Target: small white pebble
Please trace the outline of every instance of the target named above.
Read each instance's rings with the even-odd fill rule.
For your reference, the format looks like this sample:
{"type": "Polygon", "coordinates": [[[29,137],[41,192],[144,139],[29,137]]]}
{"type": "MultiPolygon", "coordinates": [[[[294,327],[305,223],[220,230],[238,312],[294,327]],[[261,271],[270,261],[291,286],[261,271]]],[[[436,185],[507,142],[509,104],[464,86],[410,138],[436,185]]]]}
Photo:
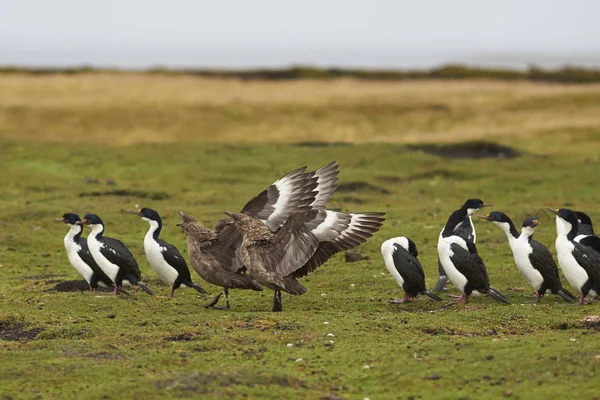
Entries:
{"type": "Polygon", "coordinates": [[[574,342],[578,339],[574,338],[570,338],[571,343],[572,342],[574,342]]]}
{"type": "Polygon", "coordinates": [[[297,362],[303,361],[303,358],[299,358],[294,361],[297,362]]]}
{"type": "Polygon", "coordinates": [[[330,344],[334,344],[334,341],[333,340],[329,340],[328,343],[330,344]]]}
{"type": "Polygon", "coordinates": [[[362,400],[370,400],[370,398],[366,397],[362,400]]]}
{"type": "Polygon", "coordinates": [[[134,207],[135,209],[136,207],[136,209],[140,207],[139,204],[135,204],[134,207]]]}
{"type": "Polygon", "coordinates": [[[324,325],[328,325],[330,323],[328,322],[323,322],[324,325]]]}
{"type": "Polygon", "coordinates": [[[322,293],[321,296],[326,296],[327,294],[326,293],[322,293]]]}
{"type": "Polygon", "coordinates": [[[331,333],[328,333],[327,336],[330,337],[335,337],[335,335],[331,333]]]}
{"type": "Polygon", "coordinates": [[[374,278],[380,277],[377,275],[373,275],[374,278]]]}
{"type": "Polygon", "coordinates": [[[363,369],[369,369],[372,367],[369,365],[365,365],[364,364],[363,369]]]}
{"type": "Polygon", "coordinates": [[[289,343],[288,342],[287,347],[292,347],[295,345],[293,343],[289,343]]]}
{"type": "MultiPolygon", "coordinates": [[[[350,286],[351,288],[355,288],[355,284],[351,284],[350,286]]],[[[1,266],[1,265],[0,264],[0,266],[1,266]]]]}

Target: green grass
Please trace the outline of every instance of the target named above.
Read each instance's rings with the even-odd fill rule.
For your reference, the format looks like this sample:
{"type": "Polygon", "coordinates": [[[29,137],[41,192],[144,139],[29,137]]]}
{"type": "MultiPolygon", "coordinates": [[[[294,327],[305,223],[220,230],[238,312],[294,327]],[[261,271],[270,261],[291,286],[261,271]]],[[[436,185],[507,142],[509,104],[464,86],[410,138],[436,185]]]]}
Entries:
{"type": "MultiPolygon", "coordinates": [[[[280,145],[181,143],[112,147],[102,144],[2,141],[0,148],[0,278],[0,331],[42,329],[35,340],[0,341],[0,393],[11,398],[214,398],[354,398],[358,399],[457,398],[593,398],[598,396],[597,376],[600,371],[599,332],[582,326],[584,316],[600,314],[600,303],[578,307],[550,295],[538,305],[524,303],[533,299],[532,291],[517,272],[504,233],[485,221],[475,220],[479,250],[488,267],[491,283],[509,297],[513,304],[503,306],[486,297],[475,298],[468,304],[435,303],[424,297],[406,305],[390,305],[386,300],[403,295],[383,266],[378,246],[388,237],[406,235],[417,242],[430,288],[436,282],[436,238],[449,213],[470,197],[480,197],[519,222],[529,214],[541,220],[535,237],[554,251],[554,221],[541,207],[566,205],[586,211],[599,222],[597,181],[600,130],[586,129],[579,131],[551,131],[521,140],[516,147],[526,154],[516,159],[448,160],[389,144],[307,147],[280,145]],[[272,292],[231,291],[232,311],[205,310],[208,295],[198,298],[193,290],[179,290],[173,300],[145,261],[141,244],[148,224],[122,210],[146,205],[160,211],[165,223],[162,236],[184,250],[186,241],[178,226],[180,209],[211,225],[226,211],[234,211],[280,176],[304,164],[316,168],[334,159],[341,163],[340,183],[364,181],[391,191],[367,190],[336,193],[330,205],[349,211],[386,211],[389,217],[379,233],[359,249],[369,260],[346,264],[339,254],[302,282],[309,290],[305,296],[283,296],[283,313],[270,313],[272,292]],[[58,283],[79,278],[66,259],[62,241],[66,227],[51,220],[69,211],[98,213],[106,223],[106,234],[123,240],[139,260],[145,281],[160,296],[153,298],[134,288],[132,299],[103,293],[47,291],[58,283]],[[135,196],[81,196],[117,190],[135,191],[135,196]],[[98,178],[97,183],[86,183],[86,178],[98,178]]],[[[214,294],[219,290],[193,276],[214,294]]],[[[509,136],[502,143],[515,145],[509,136]]]]}

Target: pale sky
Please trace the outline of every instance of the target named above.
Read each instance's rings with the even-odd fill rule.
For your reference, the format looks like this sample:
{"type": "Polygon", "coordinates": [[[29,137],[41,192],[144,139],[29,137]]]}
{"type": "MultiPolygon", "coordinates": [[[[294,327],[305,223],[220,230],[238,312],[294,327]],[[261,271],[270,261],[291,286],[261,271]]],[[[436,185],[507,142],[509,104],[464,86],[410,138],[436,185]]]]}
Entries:
{"type": "Polygon", "coordinates": [[[472,63],[566,63],[600,65],[600,0],[422,0],[404,1],[304,0],[300,1],[268,0],[198,0],[119,0],[92,1],[78,0],[0,0],[0,65],[82,65],[129,67],[170,66],[225,67],[278,66],[301,64],[326,66],[389,67],[434,66],[445,62],[465,60],[472,63]]]}

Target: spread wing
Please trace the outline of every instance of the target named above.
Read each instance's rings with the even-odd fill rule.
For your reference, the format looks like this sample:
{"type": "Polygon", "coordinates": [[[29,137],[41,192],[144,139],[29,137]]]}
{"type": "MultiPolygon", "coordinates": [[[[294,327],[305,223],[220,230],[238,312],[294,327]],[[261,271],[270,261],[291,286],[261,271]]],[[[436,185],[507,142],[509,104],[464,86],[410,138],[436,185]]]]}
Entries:
{"type": "Polygon", "coordinates": [[[319,210],[324,210],[327,204],[335,192],[337,186],[339,171],[339,164],[338,166],[335,160],[317,170],[314,174],[317,179],[317,186],[315,190],[317,193],[315,199],[310,206],[312,209],[319,210]]]}
{"type": "Polygon", "coordinates": [[[314,236],[306,226],[304,222],[313,219],[317,213],[316,209],[303,213],[297,213],[290,216],[282,227],[267,241],[261,241],[247,247],[247,249],[253,262],[251,263],[253,268],[260,268],[270,272],[276,272],[283,276],[287,276],[291,274],[296,270],[304,265],[309,258],[313,255],[319,243],[318,239],[314,236]]]}
{"type": "Polygon", "coordinates": [[[243,208],[241,212],[258,220],[267,225],[272,232],[275,232],[287,219],[292,213],[309,210],[310,205],[314,202],[317,194],[314,190],[317,186],[317,178],[315,178],[314,173],[306,173],[306,167],[302,167],[288,174],[274,183],[258,195],[249,201],[243,208]]]}
{"type": "Polygon", "coordinates": [[[420,292],[425,290],[425,280],[423,268],[418,259],[411,254],[398,244],[394,244],[394,250],[392,254],[392,258],[395,266],[398,272],[409,285],[418,287],[420,292]]]}
{"type": "Polygon", "coordinates": [[[126,246],[119,240],[107,237],[103,237],[99,240],[105,245],[99,249],[103,256],[112,263],[118,266],[122,270],[124,274],[131,274],[141,280],[141,275],[138,264],[133,256],[126,246]]]}
{"type": "Polygon", "coordinates": [[[600,288],[600,255],[586,246],[576,242],[572,242],[574,246],[573,256],[581,267],[586,271],[588,278],[592,284],[592,288],[600,288]]]}
{"type": "Polygon", "coordinates": [[[550,283],[550,287],[556,287],[560,289],[561,285],[557,266],[548,248],[535,240],[531,240],[529,244],[533,247],[533,252],[529,256],[533,267],[540,272],[546,282],[550,283]]]}
{"type": "Polygon", "coordinates": [[[383,223],[385,213],[366,213],[348,214],[326,210],[318,212],[317,217],[307,223],[307,226],[320,242],[317,249],[309,260],[300,268],[293,272],[293,276],[297,278],[305,276],[315,270],[335,254],[358,246],[363,243],[375,233],[379,230],[383,223]]]}
{"type": "Polygon", "coordinates": [[[486,294],[489,289],[489,280],[486,268],[480,256],[476,253],[472,253],[468,250],[465,249],[458,244],[452,242],[451,247],[451,251],[455,254],[451,257],[453,262],[458,271],[464,275],[475,290],[481,291],[486,294]]]}
{"type": "Polygon", "coordinates": [[[184,258],[180,253],[178,249],[173,245],[162,240],[163,239],[157,239],[158,242],[161,248],[162,255],[167,263],[177,270],[181,278],[188,281],[191,280],[190,272],[187,263],[184,258]]]}

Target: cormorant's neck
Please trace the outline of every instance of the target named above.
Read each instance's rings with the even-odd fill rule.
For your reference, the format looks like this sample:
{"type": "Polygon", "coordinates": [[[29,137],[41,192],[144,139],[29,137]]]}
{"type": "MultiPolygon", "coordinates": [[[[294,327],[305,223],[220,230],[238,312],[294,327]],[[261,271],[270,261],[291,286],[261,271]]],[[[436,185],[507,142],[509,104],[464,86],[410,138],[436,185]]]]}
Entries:
{"type": "Polygon", "coordinates": [[[69,238],[75,242],[78,242],[80,238],[83,231],[83,227],[80,225],[73,224],[69,224],[70,229],[67,233],[65,238],[69,238]]]}
{"type": "Polygon", "coordinates": [[[148,233],[148,235],[152,235],[153,239],[157,240],[160,234],[162,227],[162,222],[160,221],[153,220],[147,219],[145,218],[149,224],[150,226],[148,233]]]}
{"type": "Polygon", "coordinates": [[[460,208],[462,209],[455,210],[450,216],[442,232],[442,237],[448,237],[453,235],[456,228],[462,223],[465,218],[469,216],[466,209],[460,208]]]}
{"type": "Polygon", "coordinates": [[[102,237],[104,230],[104,226],[101,224],[93,224],[95,225],[91,225],[91,235],[99,239],[102,237]]]}
{"type": "Polygon", "coordinates": [[[522,235],[527,238],[527,242],[531,242],[533,233],[535,229],[530,226],[526,226],[528,227],[522,227],[522,235]]]}
{"type": "Polygon", "coordinates": [[[517,229],[512,221],[509,217],[506,217],[507,221],[497,222],[493,222],[502,229],[509,238],[515,238],[515,239],[519,237],[519,233],[517,229]]]}
{"type": "Polygon", "coordinates": [[[578,225],[577,221],[572,221],[574,222],[565,222],[564,225],[564,230],[568,240],[573,241],[577,235],[578,231],[578,225]]]}

